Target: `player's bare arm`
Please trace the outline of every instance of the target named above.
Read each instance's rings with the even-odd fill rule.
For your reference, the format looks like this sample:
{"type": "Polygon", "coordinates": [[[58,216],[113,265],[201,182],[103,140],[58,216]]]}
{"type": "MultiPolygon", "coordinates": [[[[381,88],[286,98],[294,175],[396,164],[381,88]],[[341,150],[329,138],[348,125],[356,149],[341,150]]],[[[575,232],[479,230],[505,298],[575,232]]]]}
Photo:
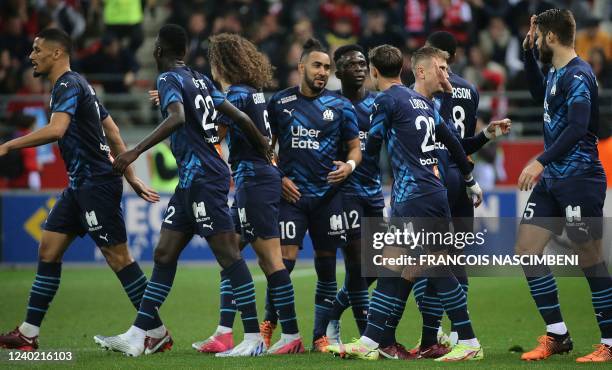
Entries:
{"type": "Polygon", "coordinates": [[[25,148],[38,146],[54,142],[62,138],[67,129],[70,124],[71,117],[69,114],[61,112],[56,112],[51,115],[50,123],[41,129],[24,136],[11,140],[1,145],[0,146],[0,156],[6,155],[11,150],[15,150],[25,148]]]}
{"type": "Polygon", "coordinates": [[[114,170],[120,173],[124,173],[127,167],[138,158],[138,156],[147,150],[168,137],[185,122],[185,117],[183,104],[179,102],[174,102],[167,107],[168,115],[157,128],[138,144],[134,148],[123,153],[116,158],[113,164],[114,170]]]}
{"type": "Polygon", "coordinates": [[[329,173],[327,179],[330,184],[337,184],[345,180],[354,170],[357,165],[361,162],[362,156],[360,146],[360,140],[357,138],[346,142],[348,149],[348,153],[346,162],[338,161],[333,162],[337,169],[329,173]]]}
{"type": "MultiPolygon", "coordinates": [[[[120,135],[120,132],[118,127],[110,115],[102,121],[103,128],[113,157],[117,157],[128,150],[120,135]]],[[[124,176],[133,189],[140,197],[149,202],[153,203],[158,202],[160,198],[158,193],[144,184],[136,175],[132,166],[128,166],[124,172],[124,176]]]]}
{"type": "Polygon", "coordinates": [[[291,203],[295,203],[300,200],[301,194],[297,186],[289,177],[286,176],[282,178],[282,197],[286,200],[291,203]]]}

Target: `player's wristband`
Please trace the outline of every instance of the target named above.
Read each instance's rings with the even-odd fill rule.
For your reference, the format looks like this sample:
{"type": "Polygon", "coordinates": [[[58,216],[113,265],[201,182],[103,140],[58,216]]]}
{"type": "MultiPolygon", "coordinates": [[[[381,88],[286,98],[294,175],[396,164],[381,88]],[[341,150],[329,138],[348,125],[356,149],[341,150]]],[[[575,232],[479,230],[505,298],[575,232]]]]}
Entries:
{"type": "Polygon", "coordinates": [[[465,183],[466,187],[470,188],[476,184],[476,182],[472,175],[469,175],[471,176],[467,179],[465,179],[465,183]]]}
{"type": "Polygon", "coordinates": [[[345,162],[351,166],[351,173],[355,170],[356,166],[356,162],[353,160],[347,160],[349,161],[345,162]]]}
{"type": "Polygon", "coordinates": [[[493,140],[502,135],[502,132],[500,127],[496,127],[495,129],[495,133],[494,134],[489,132],[486,127],[483,129],[483,133],[485,137],[489,140],[493,140]]]}

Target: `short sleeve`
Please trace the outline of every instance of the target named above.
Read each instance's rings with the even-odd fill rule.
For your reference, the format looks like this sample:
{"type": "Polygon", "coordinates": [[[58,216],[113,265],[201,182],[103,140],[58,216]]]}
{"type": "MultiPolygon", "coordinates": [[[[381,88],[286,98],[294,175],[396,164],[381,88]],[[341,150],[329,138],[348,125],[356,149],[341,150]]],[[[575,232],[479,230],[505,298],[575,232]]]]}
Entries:
{"type": "Polygon", "coordinates": [[[182,92],[182,86],[180,82],[175,74],[171,72],[167,72],[159,76],[157,82],[157,86],[159,93],[160,103],[160,107],[162,111],[166,111],[169,105],[175,102],[183,103],[182,92]]]}
{"type": "Polygon", "coordinates": [[[98,101],[98,107],[99,111],[100,121],[104,121],[109,115],[109,114],[105,107],[98,101]]]}
{"type": "Polygon", "coordinates": [[[71,115],[72,117],[75,113],[77,108],[79,92],[79,86],[75,82],[68,80],[59,80],[53,91],[52,98],[51,111],[52,113],[59,112],[63,112],[71,115]]]}

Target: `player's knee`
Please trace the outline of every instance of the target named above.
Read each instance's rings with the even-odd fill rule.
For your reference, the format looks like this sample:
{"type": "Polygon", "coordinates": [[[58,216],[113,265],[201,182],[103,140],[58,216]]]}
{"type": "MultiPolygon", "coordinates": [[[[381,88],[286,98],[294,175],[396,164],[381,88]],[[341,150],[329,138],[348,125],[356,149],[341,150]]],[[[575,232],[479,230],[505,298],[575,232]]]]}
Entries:
{"type": "Polygon", "coordinates": [[[315,258],[328,257],[336,257],[336,251],[326,250],[316,250],[314,254],[315,256],[315,258]]]}
{"type": "Polygon", "coordinates": [[[281,246],[282,258],[284,259],[296,261],[297,257],[299,250],[300,249],[296,246],[281,246]]]}
{"type": "Polygon", "coordinates": [[[347,270],[350,269],[359,268],[361,261],[361,255],[358,249],[356,250],[353,249],[352,251],[346,251],[344,256],[345,260],[345,263],[347,270]]]}
{"type": "Polygon", "coordinates": [[[274,258],[260,258],[262,257],[258,258],[258,263],[260,267],[266,276],[268,276],[278,271],[282,270],[286,268],[282,260],[282,259],[277,260],[274,258]]]}
{"type": "Polygon", "coordinates": [[[171,253],[171,251],[159,247],[155,249],[154,254],[154,263],[159,264],[171,264],[176,262],[177,261],[177,257],[175,253],[171,253]]]}
{"type": "Polygon", "coordinates": [[[242,258],[238,247],[234,245],[228,246],[226,248],[217,248],[214,252],[216,258],[219,264],[222,268],[226,268],[230,266],[242,258]]]}
{"type": "Polygon", "coordinates": [[[533,248],[529,245],[531,244],[521,242],[517,242],[515,246],[515,254],[518,255],[526,255],[533,254],[533,248]]]}
{"type": "Polygon", "coordinates": [[[111,269],[116,272],[121,270],[130,264],[134,261],[132,257],[129,252],[129,250],[125,244],[120,245],[99,248],[102,253],[111,269]]]}
{"type": "Polygon", "coordinates": [[[47,243],[41,243],[39,247],[38,256],[40,262],[56,263],[61,262],[62,258],[62,254],[58,252],[55,248],[51,248],[47,243]]]}
{"type": "Polygon", "coordinates": [[[538,254],[534,247],[532,241],[527,237],[527,233],[522,234],[520,228],[518,237],[514,246],[514,253],[520,256],[530,254],[538,254]]]}
{"type": "Polygon", "coordinates": [[[578,255],[579,264],[583,268],[589,267],[597,264],[605,260],[603,255],[600,241],[595,241],[591,240],[591,241],[579,245],[576,251],[578,255]]]}
{"type": "Polygon", "coordinates": [[[275,272],[274,269],[274,264],[270,261],[262,258],[258,258],[258,263],[261,269],[264,273],[267,277],[268,276],[275,272]]]}

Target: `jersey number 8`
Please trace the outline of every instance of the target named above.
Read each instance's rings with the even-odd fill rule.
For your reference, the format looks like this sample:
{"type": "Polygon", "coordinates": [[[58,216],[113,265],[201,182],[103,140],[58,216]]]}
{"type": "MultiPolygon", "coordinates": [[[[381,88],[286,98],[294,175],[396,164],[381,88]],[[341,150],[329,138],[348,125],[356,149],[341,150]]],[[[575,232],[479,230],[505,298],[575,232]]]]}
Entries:
{"type": "Polygon", "coordinates": [[[454,106],[452,110],[452,114],[455,126],[458,131],[459,131],[461,138],[464,138],[465,134],[465,125],[464,121],[466,117],[465,116],[465,112],[462,106],[454,106]]]}

